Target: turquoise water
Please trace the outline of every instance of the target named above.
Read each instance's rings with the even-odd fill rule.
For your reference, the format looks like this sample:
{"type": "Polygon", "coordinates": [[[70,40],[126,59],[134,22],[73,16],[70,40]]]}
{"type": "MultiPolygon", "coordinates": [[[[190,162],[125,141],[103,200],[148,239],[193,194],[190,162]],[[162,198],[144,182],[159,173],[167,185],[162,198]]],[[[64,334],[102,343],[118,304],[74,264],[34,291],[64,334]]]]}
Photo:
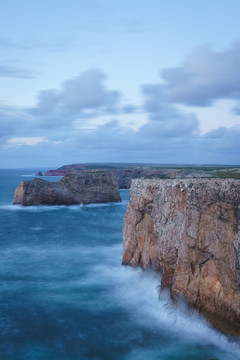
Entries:
{"type": "MultiPolygon", "coordinates": [[[[158,299],[160,276],[150,271],[121,266],[122,246],[122,224],[129,196],[127,190],[121,191],[122,203],[84,206],[24,207],[12,205],[14,189],[20,181],[33,178],[34,170],[0,170],[1,191],[0,204],[0,295],[0,360],[73,360],[77,359],[162,360],[208,360],[212,359],[227,360],[240,359],[240,345],[215,330],[195,313],[189,313],[181,303],[181,310],[170,305],[167,299],[158,299]]],[[[52,181],[57,178],[47,178],[52,181]]]]}

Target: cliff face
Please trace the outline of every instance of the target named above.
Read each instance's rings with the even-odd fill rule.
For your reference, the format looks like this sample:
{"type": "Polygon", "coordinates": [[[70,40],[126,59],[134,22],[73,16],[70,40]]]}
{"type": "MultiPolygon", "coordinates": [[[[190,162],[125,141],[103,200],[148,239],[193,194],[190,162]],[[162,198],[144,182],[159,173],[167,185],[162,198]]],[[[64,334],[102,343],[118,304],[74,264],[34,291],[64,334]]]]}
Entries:
{"type": "MultiPolygon", "coordinates": [[[[98,168],[92,167],[95,165],[89,165],[73,164],[71,165],[65,165],[55,170],[49,170],[42,175],[47,176],[63,176],[69,172],[74,173],[104,171],[110,171],[114,173],[119,185],[119,189],[129,189],[131,184],[132,179],[135,179],[147,177],[157,178],[162,177],[162,178],[167,177],[174,178],[181,177],[195,177],[199,178],[204,177],[209,177],[213,176],[209,171],[200,169],[188,168],[177,169],[163,168],[158,168],[142,166],[136,166],[132,168],[126,167],[108,166],[99,164],[95,164],[98,168]]],[[[39,172],[35,175],[39,177],[39,172]]]]}
{"type": "Polygon", "coordinates": [[[191,306],[199,309],[212,323],[216,327],[226,333],[234,335],[240,335],[240,232],[239,228],[240,210],[240,181],[233,180],[197,179],[186,179],[184,180],[133,180],[130,191],[131,197],[124,220],[123,233],[124,239],[123,264],[135,266],[140,265],[144,268],[151,267],[162,272],[161,288],[170,288],[171,297],[175,299],[182,296],[191,306]]]}
{"type": "Polygon", "coordinates": [[[144,168],[138,167],[140,168],[130,169],[114,169],[113,171],[115,175],[119,185],[120,190],[121,189],[129,189],[131,185],[131,181],[134,179],[142,178],[147,176],[152,177],[163,177],[175,175],[177,174],[177,170],[167,169],[156,169],[144,168]]]}
{"type": "MultiPolygon", "coordinates": [[[[111,169],[111,172],[113,172],[118,182],[119,189],[129,189],[131,184],[132,179],[140,178],[148,176],[168,176],[172,174],[176,175],[177,171],[176,170],[166,169],[158,169],[142,168],[126,169],[124,168],[120,169],[111,169]]],[[[55,170],[49,170],[42,175],[47,176],[63,176],[69,173],[75,173],[92,172],[101,171],[101,169],[90,169],[90,170],[85,167],[78,165],[67,165],[55,170]]],[[[107,169],[102,169],[105,171],[110,171],[107,169]]],[[[35,176],[39,176],[38,172],[35,176]]]]}
{"type": "Polygon", "coordinates": [[[112,173],[106,173],[94,173],[66,174],[59,182],[48,182],[41,179],[35,179],[31,181],[22,181],[15,190],[14,200],[14,204],[20,204],[25,206],[42,204],[49,205],[67,205],[83,203],[84,204],[97,203],[114,202],[121,201],[117,181],[112,173]]]}

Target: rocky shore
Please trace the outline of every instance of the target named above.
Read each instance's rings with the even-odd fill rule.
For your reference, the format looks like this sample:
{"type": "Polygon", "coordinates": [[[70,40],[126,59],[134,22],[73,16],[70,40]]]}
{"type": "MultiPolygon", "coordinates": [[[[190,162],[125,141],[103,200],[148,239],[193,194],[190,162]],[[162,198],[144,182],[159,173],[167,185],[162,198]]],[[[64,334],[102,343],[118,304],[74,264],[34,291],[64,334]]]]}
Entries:
{"type": "Polygon", "coordinates": [[[169,288],[172,299],[182,298],[186,300],[190,306],[198,309],[215,327],[228,334],[240,336],[240,185],[240,181],[236,180],[204,179],[193,179],[141,180],[133,180],[130,192],[131,196],[124,221],[123,232],[124,239],[123,264],[134,266],[140,265],[144,268],[150,267],[162,273],[161,289],[169,288]]]}
{"type": "Polygon", "coordinates": [[[89,173],[88,172],[75,174],[71,173],[66,174],[59,182],[50,182],[40,179],[36,179],[29,181],[22,181],[15,190],[14,199],[14,204],[20,204],[25,206],[36,205],[69,205],[83,203],[83,204],[100,203],[121,201],[118,184],[113,174],[109,172],[89,173]]]}

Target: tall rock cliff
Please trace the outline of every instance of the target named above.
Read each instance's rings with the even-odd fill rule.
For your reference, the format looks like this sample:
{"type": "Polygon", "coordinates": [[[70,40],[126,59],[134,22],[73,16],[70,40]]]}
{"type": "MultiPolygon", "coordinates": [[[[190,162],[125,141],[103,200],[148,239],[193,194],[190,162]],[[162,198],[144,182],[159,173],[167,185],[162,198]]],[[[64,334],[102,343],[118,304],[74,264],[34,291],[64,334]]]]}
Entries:
{"type": "Polygon", "coordinates": [[[197,179],[143,180],[133,180],[130,192],[131,196],[124,222],[123,231],[124,239],[123,264],[135,266],[140,265],[144,268],[151,267],[156,270],[162,271],[161,289],[169,288],[172,299],[180,297],[185,299],[189,305],[198,309],[213,325],[227,334],[240,336],[240,194],[240,181],[234,180],[197,179]]]}
{"type": "Polygon", "coordinates": [[[43,204],[41,205],[67,205],[83,203],[84,204],[97,203],[114,202],[121,201],[117,182],[113,174],[109,172],[102,172],[98,173],[80,173],[76,174],[70,173],[66,174],[59,182],[50,182],[40,179],[36,179],[29,181],[22,181],[15,190],[14,200],[14,204],[20,204],[26,206],[43,204]]]}

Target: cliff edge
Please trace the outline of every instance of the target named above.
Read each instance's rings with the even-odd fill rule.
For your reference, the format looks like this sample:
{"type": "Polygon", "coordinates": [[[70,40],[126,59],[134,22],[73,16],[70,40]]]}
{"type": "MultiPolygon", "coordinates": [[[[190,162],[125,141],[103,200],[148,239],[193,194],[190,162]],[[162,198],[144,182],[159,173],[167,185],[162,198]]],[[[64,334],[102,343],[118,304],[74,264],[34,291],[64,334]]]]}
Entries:
{"type": "Polygon", "coordinates": [[[40,179],[36,179],[29,181],[21,181],[15,191],[13,204],[20,204],[25,206],[36,205],[69,205],[83,203],[83,204],[100,203],[121,201],[118,184],[113,174],[109,172],[103,172],[99,173],[80,173],[76,174],[68,173],[59,182],[50,182],[40,179]]]}
{"type": "Polygon", "coordinates": [[[240,232],[239,228],[240,210],[240,181],[235,180],[195,179],[133,180],[130,192],[131,196],[124,221],[123,232],[124,239],[123,264],[135,266],[140,265],[144,268],[151,267],[156,270],[162,271],[161,289],[169,288],[172,299],[180,297],[185,299],[189,305],[198,309],[215,327],[228,334],[240,336],[240,232]]]}

